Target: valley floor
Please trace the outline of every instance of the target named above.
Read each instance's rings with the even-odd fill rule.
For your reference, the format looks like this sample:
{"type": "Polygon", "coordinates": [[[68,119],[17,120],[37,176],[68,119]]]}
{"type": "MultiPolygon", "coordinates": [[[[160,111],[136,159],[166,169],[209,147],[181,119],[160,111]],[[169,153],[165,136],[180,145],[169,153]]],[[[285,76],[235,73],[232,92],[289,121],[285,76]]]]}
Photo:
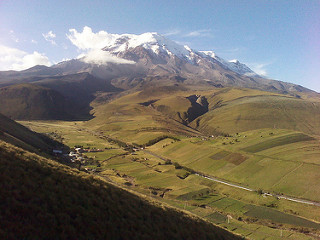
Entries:
{"type": "MultiPolygon", "coordinates": [[[[320,227],[319,186],[316,181],[318,177],[320,164],[318,160],[320,155],[319,140],[301,133],[288,130],[268,129],[239,133],[234,136],[220,137],[160,137],[156,135],[148,138],[143,134],[137,134],[134,146],[131,139],[128,144],[124,136],[120,139],[110,138],[110,132],[97,131],[87,127],[84,122],[24,121],[19,122],[35,131],[45,133],[59,138],[69,147],[80,146],[84,149],[104,149],[99,152],[95,151],[82,153],[84,162],[79,166],[82,170],[98,175],[115,184],[156,200],[184,210],[206,219],[224,228],[250,239],[312,239],[320,236],[320,227]],[[284,198],[286,196],[296,199],[303,199],[316,204],[308,204],[284,198]],[[296,181],[292,180],[293,176],[300,176],[302,180],[296,181]],[[201,175],[214,177],[215,181],[205,178],[201,175]],[[270,161],[274,162],[272,169],[267,167],[270,161]]],[[[76,163],[70,163],[77,167],[76,163]]]]}

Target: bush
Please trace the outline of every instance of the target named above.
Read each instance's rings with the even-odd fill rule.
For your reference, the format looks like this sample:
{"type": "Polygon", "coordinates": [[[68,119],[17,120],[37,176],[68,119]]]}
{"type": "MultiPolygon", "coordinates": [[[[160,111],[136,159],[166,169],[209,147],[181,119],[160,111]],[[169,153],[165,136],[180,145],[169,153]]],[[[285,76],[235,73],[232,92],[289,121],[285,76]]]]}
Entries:
{"type": "Polygon", "coordinates": [[[172,164],[171,160],[166,160],[165,163],[165,165],[171,165],[172,164]]]}
{"type": "Polygon", "coordinates": [[[175,167],[175,169],[182,169],[182,166],[176,162],[173,164],[175,167]]]}
{"type": "Polygon", "coordinates": [[[175,141],[180,141],[180,139],[173,136],[163,135],[164,136],[160,136],[154,139],[149,140],[146,144],[142,145],[146,147],[148,146],[151,146],[158,142],[167,138],[171,139],[175,141]]]}
{"type": "Polygon", "coordinates": [[[257,190],[257,193],[260,195],[264,194],[263,193],[263,191],[264,190],[261,189],[257,190]]]}

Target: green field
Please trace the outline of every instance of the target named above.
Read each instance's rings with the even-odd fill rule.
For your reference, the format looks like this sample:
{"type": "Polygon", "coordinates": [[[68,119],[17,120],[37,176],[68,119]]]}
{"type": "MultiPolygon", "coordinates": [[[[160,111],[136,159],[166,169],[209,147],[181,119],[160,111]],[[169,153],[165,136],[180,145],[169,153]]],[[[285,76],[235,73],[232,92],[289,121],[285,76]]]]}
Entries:
{"type": "Polygon", "coordinates": [[[317,229],[320,229],[320,224],[315,223],[299,217],[293,216],[286,214],[280,212],[266,207],[249,205],[245,207],[250,210],[245,213],[245,215],[261,219],[266,219],[277,222],[285,224],[297,225],[305,227],[309,227],[317,229]]]}
{"type": "Polygon", "coordinates": [[[1,228],[0,239],[48,239],[49,234],[55,238],[60,239],[161,239],[167,238],[174,239],[196,238],[205,239],[240,239],[240,237],[190,214],[184,212],[138,193],[133,193],[125,190],[118,185],[111,184],[101,177],[87,174],[16,147],[0,140],[0,168],[4,174],[0,174],[0,201],[6,205],[0,209],[1,228]]]}
{"type": "Polygon", "coordinates": [[[246,89],[235,89],[230,88],[206,95],[208,99],[211,110],[206,114],[200,117],[192,125],[201,131],[210,134],[214,134],[220,132],[233,134],[246,131],[265,128],[288,129],[294,130],[310,134],[320,134],[320,123],[318,120],[320,117],[320,104],[318,99],[308,100],[310,99],[298,99],[291,96],[246,89]]]}
{"type": "MultiPolygon", "coordinates": [[[[161,117],[157,118],[152,109],[145,110],[142,106],[132,109],[120,97],[119,102],[124,106],[116,110],[116,105],[112,109],[119,114],[107,116],[103,122],[98,118],[88,122],[46,122],[32,121],[20,122],[38,132],[51,133],[60,136],[64,143],[71,147],[79,145],[104,149],[104,152],[84,153],[90,158],[95,160],[89,167],[99,169],[99,175],[107,180],[149,197],[157,199],[178,208],[186,210],[250,239],[281,239],[280,234],[288,239],[311,239],[300,232],[305,228],[314,232],[313,228],[319,229],[318,224],[310,220],[320,221],[319,208],[314,206],[309,206],[269,197],[219,184],[192,174],[188,169],[194,170],[259,190],[276,192],[303,198],[319,201],[320,188],[316,181],[320,176],[319,162],[320,150],[318,137],[286,129],[261,129],[244,132],[239,132],[232,135],[208,137],[188,137],[188,133],[195,136],[196,131],[185,127],[175,128],[161,117]],[[177,136],[181,141],[165,138],[146,148],[155,156],[140,149],[135,152],[129,152],[121,148],[115,143],[110,143],[100,136],[108,136],[128,143],[145,144],[165,135],[177,136]],[[163,159],[157,157],[157,154],[172,161],[168,163],[163,159]],[[232,216],[231,223],[226,223],[227,215],[232,216]],[[144,111],[142,115],[136,115],[140,111],[144,111]],[[289,230],[294,225],[295,230],[289,230]],[[275,228],[266,227],[271,225],[275,228]]],[[[130,100],[130,96],[125,100],[130,100]]]]}
{"type": "Polygon", "coordinates": [[[293,134],[277,137],[251,146],[243,149],[241,150],[248,152],[254,153],[269,149],[275,147],[277,147],[293,143],[307,141],[315,140],[315,139],[307,135],[300,133],[293,133],[293,134]]]}
{"type": "Polygon", "coordinates": [[[212,140],[203,140],[195,138],[187,139],[169,144],[165,148],[161,147],[164,143],[160,142],[149,148],[153,151],[168,158],[173,159],[182,165],[193,169],[197,171],[251,187],[255,189],[262,189],[266,191],[272,191],[313,200],[320,201],[320,186],[316,184],[316,180],[319,176],[320,168],[319,140],[304,134],[285,130],[266,129],[263,130],[240,133],[231,137],[218,137],[212,140]],[[291,154],[292,158],[286,153],[295,152],[298,154],[291,154]],[[308,150],[312,148],[312,154],[308,150]],[[298,175],[298,179],[294,180],[298,175]]]}
{"type": "Polygon", "coordinates": [[[73,147],[77,145],[80,145],[84,147],[97,148],[118,148],[118,146],[110,143],[100,138],[94,134],[89,130],[83,127],[84,122],[80,121],[81,122],[63,121],[20,121],[18,122],[26,126],[34,131],[44,133],[49,135],[53,133],[61,137],[63,143],[70,147],[73,147]]]}

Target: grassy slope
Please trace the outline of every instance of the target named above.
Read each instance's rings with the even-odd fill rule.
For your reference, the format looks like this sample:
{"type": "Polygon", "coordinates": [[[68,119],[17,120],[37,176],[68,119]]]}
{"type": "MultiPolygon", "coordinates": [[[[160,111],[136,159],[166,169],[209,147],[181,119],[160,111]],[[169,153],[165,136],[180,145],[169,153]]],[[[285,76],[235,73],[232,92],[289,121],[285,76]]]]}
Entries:
{"type": "Polygon", "coordinates": [[[120,90],[111,85],[109,81],[97,78],[87,73],[78,73],[69,75],[46,78],[34,82],[34,84],[48,88],[56,91],[71,100],[79,106],[78,112],[84,114],[90,111],[89,103],[94,99],[94,95],[98,92],[116,92],[120,90]]]}
{"type": "Polygon", "coordinates": [[[210,134],[215,132],[234,133],[263,128],[291,129],[304,132],[308,134],[320,134],[320,104],[319,99],[300,99],[289,96],[255,90],[243,89],[225,89],[208,95],[209,107],[209,112],[194,121],[192,126],[196,126],[195,122],[198,122],[198,129],[203,132],[210,134]]]}
{"type": "MultiPolygon", "coordinates": [[[[249,89],[239,89],[225,88],[200,93],[208,98],[209,106],[209,112],[200,117],[199,129],[205,132],[210,133],[215,131],[233,133],[247,130],[238,140],[236,135],[229,139],[216,140],[217,144],[204,143],[191,144],[187,141],[177,142],[171,146],[163,148],[164,144],[155,149],[156,152],[163,153],[170,158],[179,160],[182,165],[220,177],[251,186],[255,188],[283,192],[288,194],[311,199],[318,200],[320,189],[315,182],[319,165],[318,141],[300,132],[315,134],[320,134],[320,104],[318,99],[301,99],[279,94],[249,89]],[[227,151],[227,155],[217,158],[215,154],[219,155],[221,151],[227,151]],[[299,181],[292,181],[295,175],[300,177],[299,181]],[[275,156],[273,150],[281,148],[275,156]],[[254,130],[270,127],[266,130],[254,130]],[[302,131],[298,132],[278,128],[302,131]],[[245,139],[243,135],[251,136],[245,139]],[[276,135],[269,135],[272,131],[276,135]]],[[[165,133],[182,134],[177,129],[185,129],[186,127],[171,120],[169,112],[166,120],[164,115],[150,106],[143,106],[139,103],[159,99],[153,106],[164,105],[171,109],[171,113],[185,110],[183,97],[190,96],[190,91],[173,91],[169,93],[153,89],[150,93],[145,91],[134,93],[117,99],[105,105],[101,105],[95,108],[96,118],[88,122],[87,126],[95,128],[128,142],[144,143],[165,133]]]]}
{"type": "Polygon", "coordinates": [[[320,134],[320,100],[315,98],[307,99],[308,98],[301,99],[286,95],[250,89],[244,89],[228,88],[203,91],[199,91],[172,89],[165,91],[161,88],[150,88],[121,97],[106,104],[98,105],[93,103],[95,119],[89,121],[88,126],[107,131],[112,134],[118,135],[118,137],[131,142],[138,138],[137,142],[147,141],[142,135],[150,134],[150,137],[158,136],[165,132],[171,131],[179,134],[189,132],[188,134],[193,135],[192,131],[181,124],[187,118],[186,113],[191,106],[190,101],[185,97],[196,94],[206,97],[209,103],[209,111],[192,122],[190,126],[205,134],[233,133],[265,128],[288,129],[300,131],[309,134],[320,134]]]}
{"type": "Polygon", "coordinates": [[[223,230],[201,220],[193,218],[175,210],[157,205],[146,201],[137,196],[115,187],[97,178],[84,174],[52,161],[24,151],[1,141],[0,146],[0,167],[1,171],[0,180],[0,238],[5,239],[57,239],[179,239],[239,239],[239,238],[223,230]]]}
{"type": "Polygon", "coordinates": [[[170,97],[163,98],[156,102],[155,101],[154,107],[159,111],[165,114],[170,117],[179,121],[185,121],[187,118],[186,114],[189,107],[190,109],[191,105],[191,104],[189,100],[184,96],[168,96],[170,97]]]}
{"type": "Polygon", "coordinates": [[[5,140],[3,141],[9,142],[15,145],[31,151],[37,151],[39,150],[47,152],[52,152],[52,148],[58,143],[41,134],[34,132],[12,120],[8,118],[1,114],[0,115],[0,140],[5,140]]]}
{"type": "MultiPolygon", "coordinates": [[[[169,97],[173,92],[159,92],[149,95],[149,92],[142,91],[133,93],[114,100],[107,104],[98,105],[94,105],[94,112],[95,118],[89,121],[86,125],[88,127],[96,130],[100,130],[114,137],[122,139],[128,142],[135,142],[139,144],[143,144],[159,136],[171,134],[188,135],[199,135],[198,132],[163,114],[150,106],[144,106],[143,103],[156,99],[169,97]]],[[[178,95],[182,93],[179,91],[174,93],[178,95]]]]}
{"type": "Polygon", "coordinates": [[[66,120],[75,119],[86,119],[90,118],[90,102],[96,97],[94,96],[98,91],[107,92],[116,92],[120,90],[116,88],[108,81],[94,77],[88,73],[73,74],[58,76],[45,76],[33,77],[22,79],[17,78],[0,84],[0,112],[11,118],[20,120],[41,119],[62,119],[66,120]]]}
{"type": "Polygon", "coordinates": [[[30,84],[19,84],[16,85],[0,88],[0,103],[1,107],[0,111],[1,113],[14,119],[71,119],[75,113],[72,109],[72,105],[70,101],[65,97],[58,92],[54,90],[47,88],[30,84]]]}
{"type": "MultiPolygon", "coordinates": [[[[98,168],[102,176],[126,187],[130,183],[130,189],[147,195],[151,194],[155,198],[178,208],[184,209],[251,239],[264,239],[272,235],[272,239],[281,239],[279,229],[268,228],[262,220],[255,224],[247,224],[248,210],[254,208],[254,212],[250,214],[250,218],[261,219],[266,218],[268,222],[272,222],[276,224],[292,223],[298,227],[299,231],[303,231],[303,227],[309,227],[316,226],[311,222],[307,223],[296,215],[319,221],[318,207],[295,203],[284,200],[278,200],[272,197],[264,197],[256,193],[233,188],[204,179],[195,175],[191,175],[184,179],[179,178],[187,172],[183,169],[176,169],[174,165],[165,165],[163,160],[142,151],[134,152],[123,157],[121,149],[92,134],[94,133],[86,130],[83,122],[40,122],[21,122],[39,132],[55,132],[64,137],[64,142],[71,147],[78,145],[100,148],[109,147],[113,148],[100,153],[91,153],[85,154],[91,157],[95,156],[95,161],[84,165],[83,167],[98,168]],[[233,225],[227,224],[226,219],[226,214],[231,214],[233,225]],[[280,215],[279,211],[285,213],[285,217],[277,218],[269,217],[273,214],[280,215]],[[255,208],[254,205],[265,206],[274,206],[269,208],[255,208]],[[167,188],[164,199],[159,195],[167,188]],[[234,221],[240,216],[244,221],[234,221]],[[153,194],[150,193],[150,188],[154,189],[153,194]],[[209,207],[203,208],[203,204],[209,207]]],[[[203,141],[198,138],[188,139],[194,144],[190,144],[184,138],[179,142],[167,138],[155,144],[149,149],[158,153],[172,148],[177,155],[172,156],[173,161],[181,161],[180,156],[183,151],[187,154],[182,160],[192,160],[193,158],[210,156],[212,157],[202,159],[208,163],[217,162],[229,163],[229,166],[237,165],[248,158],[241,158],[245,152],[237,153],[237,149],[245,148],[266,141],[270,147],[270,140],[280,138],[284,136],[297,134],[284,130],[275,132],[273,137],[266,129],[264,133],[260,131],[246,133],[248,137],[244,139],[244,135],[238,136],[242,144],[222,145],[227,139],[221,137],[212,141],[203,141]],[[179,151],[175,147],[179,145],[186,146],[179,151]],[[235,152],[228,155],[230,151],[235,152]]],[[[291,153],[292,149],[287,144],[277,147],[268,149],[258,153],[271,152],[266,155],[272,156],[273,150],[279,148],[274,153],[280,156],[286,156],[286,160],[298,160],[302,159],[312,162],[318,161],[318,155],[310,141],[291,143],[295,146],[295,154],[282,154],[285,149],[291,153]],[[309,151],[314,153],[313,157],[308,156],[309,151]]],[[[283,230],[283,236],[287,239],[310,239],[306,236],[283,230]]],[[[235,142],[235,137],[227,140],[235,142]]],[[[250,177],[250,167],[247,173],[250,177]]],[[[311,184],[309,188],[315,188],[311,184]]]]}
{"type": "Polygon", "coordinates": [[[205,141],[197,139],[186,139],[163,148],[163,143],[160,142],[151,147],[152,151],[157,152],[171,159],[175,159],[179,163],[192,169],[235,182],[241,183],[257,189],[261,189],[278,192],[309,199],[320,201],[320,188],[317,182],[320,170],[320,156],[319,139],[308,136],[302,133],[285,130],[266,129],[241,133],[232,137],[220,137],[213,140],[205,141]]]}

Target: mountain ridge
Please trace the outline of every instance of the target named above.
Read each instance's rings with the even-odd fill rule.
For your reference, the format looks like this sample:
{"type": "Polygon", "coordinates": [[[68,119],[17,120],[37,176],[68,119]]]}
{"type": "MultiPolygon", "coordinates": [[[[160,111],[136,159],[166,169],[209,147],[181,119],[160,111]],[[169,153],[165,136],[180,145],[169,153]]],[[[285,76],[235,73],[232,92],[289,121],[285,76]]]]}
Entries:
{"type": "Polygon", "coordinates": [[[28,116],[26,112],[27,108],[14,111],[13,98],[19,98],[21,103],[30,102],[30,106],[43,102],[50,103],[54,108],[58,107],[57,113],[63,113],[63,119],[88,119],[92,118],[91,112],[92,108],[91,103],[102,94],[109,98],[120,93],[124,94],[145,89],[150,87],[173,86],[178,86],[192,90],[204,90],[228,87],[256,89],[264,91],[286,94],[300,98],[302,97],[319,98],[319,94],[302,86],[261,77],[255,73],[248,67],[237,60],[226,61],[218,56],[212,51],[196,51],[186,46],[181,45],[156,33],[145,33],[140,35],[128,34],[109,34],[97,49],[90,49],[85,56],[56,64],[50,67],[42,66],[36,66],[19,72],[15,71],[6,71],[0,72],[0,98],[3,106],[0,112],[15,119],[59,119],[55,113],[51,117],[51,112],[37,116],[28,116]],[[36,102],[29,99],[32,94],[22,95],[7,94],[6,88],[16,93],[17,88],[8,86],[19,84],[32,84],[27,87],[31,93],[35,93],[35,85],[45,88],[49,95],[36,102]],[[51,96],[61,96],[55,98],[51,96]]]}
{"type": "Polygon", "coordinates": [[[216,60],[229,69],[240,74],[250,73],[256,76],[260,76],[253,72],[249,67],[244,64],[237,61],[236,63],[227,61],[219,57],[212,51],[196,51],[192,49],[186,45],[183,46],[171,40],[166,38],[159,34],[155,32],[148,32],[140,35],[129,34],[117,35],[111,34],[115,38],[105,47],[101,50],[106,51],[116,55],[117,56],[121,56],[121,53],[125,52],[131,49],[141,46],[157,55],[166,54],[170,55],[174,55],[183,60],[185,60],[192,64],[197,65],[197,58],[200,55],[205,54],[206,56],[216,60]],[[238,69],[231,66],[237,65],[238,69]]]}
{"type": "MultiPolygon", "coordinates": [[[[121,78],[122,83],[127,79],[151,77],[159,76],[176,75],[186,79],[186,83],[196,85],[232,87],[230,86],[258,89],[268,91],[277,91],[282,93],[299,92],[315,93],[314,91],[295,84],[270,79],[261,76],[256,73],[246,65],[236,60],[227,61],[216,55],[214,51],[196,51],[187,46],[181,45],[157,33],[152,32],[148,32],[139,35],[131,34],[112,34],[108,33],[98,46],[92,49],[77,59],[73,59],[58,63],[50,67],[40,66],[35,66],[29,69],[18,72],[16,71],[6,71],[0,72],[0,87],[20,80],[20,83],[29,82],[31,77],[61,76],[83,72],[87,72],[98,78],[112,80],[121,78]]],[[[79,45],[82,49],[87,49],[71,37],[72,42],[79,45]]]]}

